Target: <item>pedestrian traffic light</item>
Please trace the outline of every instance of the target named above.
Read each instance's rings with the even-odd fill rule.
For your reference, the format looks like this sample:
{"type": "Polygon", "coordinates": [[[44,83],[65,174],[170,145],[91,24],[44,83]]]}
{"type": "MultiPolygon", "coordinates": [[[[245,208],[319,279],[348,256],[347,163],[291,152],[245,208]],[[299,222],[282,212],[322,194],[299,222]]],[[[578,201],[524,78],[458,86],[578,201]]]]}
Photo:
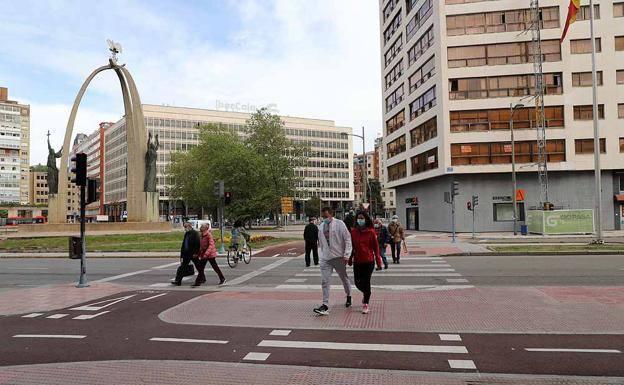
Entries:
{"type": "Polygon", "coordinates": [[[472,209],[472,205],[470,201],[468,201],[467,204],[467,210],[471,211],[472,209]]]}
{"type": "Polygon", "coordinates": [[[225,205],[229,205],[231,202],[232,197],[232,193],[226,191],[224,194],[224,203],[225,205]]]}
{"type": "Polygon", "coordinates": [[[70,171],[75,174],[74,178],[70,181],[79,186],[86,186],[87,182],[87,155],[84,153],[79,153],[70,159],[74,162],[74,166],[70,171]]]}
{"type": "Polygon", "coordinates": [[[456,196],[459,195],[459,182],[457,181],[453,181],[452,184],[452,196],[456,196]]]}
{"type": "Polygon", "coordinates": [[[98,179],[94,179],[88,178],[87,181],[87,195],[86,204],[88,204],[99,201],[100,195],[99,191],[100,185],[100,180],[98,179]]]}
{"type": "Polygon", "coordinates": [[[472,206],[473,208],[477,206],[478,204],[478,199],[479,199],[478,195],[473,195],[472,198],[472,206]]]}
{"type": "Polygon", "coordinates": [[[214,193],[215,197],[220,198],[222,198],[224,195],[224,182],[222,181],[215,181],[214,184],[214,193]]]}

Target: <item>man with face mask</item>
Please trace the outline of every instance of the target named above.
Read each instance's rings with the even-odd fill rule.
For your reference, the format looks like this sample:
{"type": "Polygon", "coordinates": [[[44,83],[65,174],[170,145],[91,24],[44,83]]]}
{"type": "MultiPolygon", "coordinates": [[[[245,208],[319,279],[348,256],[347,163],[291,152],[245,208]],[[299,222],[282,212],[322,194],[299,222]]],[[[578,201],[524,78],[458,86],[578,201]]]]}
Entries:
{"type": "Polygon", "coordinates": [[[171,282],[173,285],[180,286],[186,270],[193,257],[198,251],[200,247],[200,238],[198,232],[194,230],[192,224],[185,217],[183,224],[185,231],[185,233],[181,248],[181,255],[180,253],[181,263],[177,270],[175,279],[171,282]]]}
{"type": "Polygon", "coordinates": [[[348,278],[346,267],[352,252],[352,245],[351,236],[344,222],[338,219],[333,217],[333,210],[328,207],[322,208],[322,222],[319,228],[318,235],[319,254],[323,297],[323,304],[313,311],[320,315],[327,315],[329,312],[329,304],[331,277],[334,269],[336,270],[343,284],[344,290],[347,297],[345,306],[350,307],[352,303],[351,296],[351,285],[348,278]]]}

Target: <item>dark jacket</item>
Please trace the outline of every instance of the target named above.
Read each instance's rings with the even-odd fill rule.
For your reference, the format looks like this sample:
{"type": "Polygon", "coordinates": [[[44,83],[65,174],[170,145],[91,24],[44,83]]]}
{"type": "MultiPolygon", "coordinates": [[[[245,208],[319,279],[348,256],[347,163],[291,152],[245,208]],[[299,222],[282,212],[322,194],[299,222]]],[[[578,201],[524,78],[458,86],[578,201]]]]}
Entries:
{"type": "Polygon", "coordinates": [[[304,240],[309,243],[317,243],[318,239],[318,228],[315,224],[311,223],[310,223],[305,227],[304,232],[304,240]]]}
{"type": "Polygon", "coordinates": [[[355,215],[353,215],[350,213],[345,217],[344,222],[347,227],[347,228],[350,232],[351,230],[355,225],[356,219],[355,215]]]}
{"type": "Polygon", "coordinates": [[[181,256],[193,256],[199,251],[200,245],[200,237],[198,232],[193,229],[185,232],[184,239],[182,243],[181,250],[181,256]],[[185,244],[188,246],[185,248],[185,244]]]}
{"type": "Polygon", "coordinates": [[[375,230],[380,247],[385,247],[391,241],[391,237],[389,232],[386,226],[382,225],[381,224],[379,228],[375,228],[375,230]]]}

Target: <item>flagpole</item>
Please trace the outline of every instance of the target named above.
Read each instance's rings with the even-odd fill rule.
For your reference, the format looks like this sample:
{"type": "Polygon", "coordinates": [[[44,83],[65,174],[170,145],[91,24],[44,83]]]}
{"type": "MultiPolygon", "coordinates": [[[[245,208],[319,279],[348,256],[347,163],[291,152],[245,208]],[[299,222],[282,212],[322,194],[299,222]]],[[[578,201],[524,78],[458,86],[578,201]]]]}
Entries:
{"type": "Polygon", "coordinates": [[[602,204],[601,189],[600,146],[600,142],[598,122],[597,86],[596,57],[596,46],[594,34],[594,9],[593,0],[589,0],[590,20],[590,32],[592,51],[592,87],[593,109],[594,148],[595,187],[595,206],[594,210],[595,226],[595,236],[594,243],[602,244],[603,240],[601,216],[601,208],[602,204]]]}

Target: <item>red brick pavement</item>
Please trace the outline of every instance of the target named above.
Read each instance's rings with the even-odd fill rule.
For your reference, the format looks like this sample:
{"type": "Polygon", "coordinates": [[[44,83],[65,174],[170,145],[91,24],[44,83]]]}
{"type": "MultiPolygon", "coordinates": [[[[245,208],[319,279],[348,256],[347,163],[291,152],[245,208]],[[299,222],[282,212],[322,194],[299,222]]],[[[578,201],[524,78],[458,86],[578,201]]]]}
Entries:
{"type": "Polygon", "coordinates": [[[351,385],[464,385],[468,384],[507,385],[621,385],[624,379],[593,377],[559,377],[518,375],[452,374],[402,371],[350,369],[314,367],[284,366],[238,363],[176,361],[140,361],[112,361],[44,364],[36,365],[0,367],[0,384],[23,385],[57,385],[91,384],[95,385],[114,384],[140,385],[151,384],[259,385],[279,385],[283,384],[296,385],[326,385],[330,384],[351,385]]]}
{"type": "Polygon", "coordinates": [[[483,287],[448,291],[407,291],[397,292],[374,290],[371,302],[371,313],[365,316],[359,313],[359,291],[354,298],[355,308],[344,309],[344,294],[337,290],[332,291],[331,314],[326,317],[318,317],[311,311],[320,301],[321,291],[261,292],[219,292],[201,296],[161,313],[160,318],[167,322],[189,324],[278,328],[357,329],[418,332],[567,333],[600,334],[624,333],[624,303],[605,302],[606,293],[610,293],[608,298],[621,298],[624,293],[624,287],[601,288],[511,287],[483,287]],[[561,293],[568,293],[562,298],[561,293]]]}

